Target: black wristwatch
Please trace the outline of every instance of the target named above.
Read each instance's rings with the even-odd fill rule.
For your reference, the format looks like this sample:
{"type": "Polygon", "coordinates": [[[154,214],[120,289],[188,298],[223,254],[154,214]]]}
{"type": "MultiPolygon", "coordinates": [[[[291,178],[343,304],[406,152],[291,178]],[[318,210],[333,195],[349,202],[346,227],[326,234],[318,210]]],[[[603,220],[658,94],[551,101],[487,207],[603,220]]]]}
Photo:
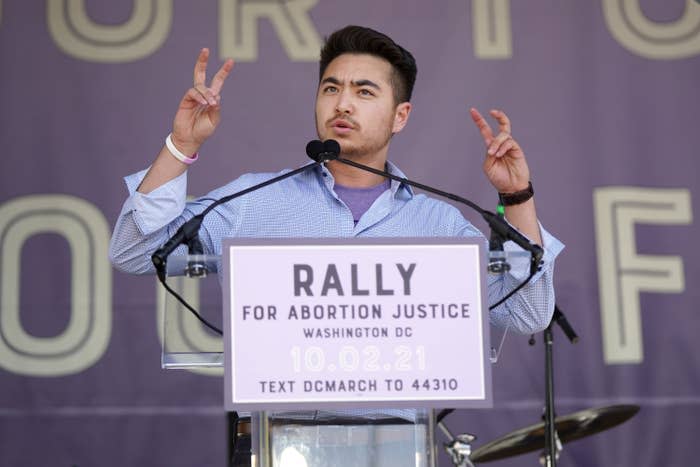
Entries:
{"type": "Polygon", "coordinates": [[[505,206],[511,206],[520,204],[525,202],[530,199],[534,196],[534,192],[533,187],[531,182],[528,182],[528,186],[526,189],[512,193],[499,193],[500,203],[505,206]]]}

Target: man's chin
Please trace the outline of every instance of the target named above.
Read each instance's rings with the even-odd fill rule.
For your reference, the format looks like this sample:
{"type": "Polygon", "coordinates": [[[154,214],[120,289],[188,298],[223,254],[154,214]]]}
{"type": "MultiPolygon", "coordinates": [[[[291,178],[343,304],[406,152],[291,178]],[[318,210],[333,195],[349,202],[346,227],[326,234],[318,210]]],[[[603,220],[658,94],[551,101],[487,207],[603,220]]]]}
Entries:
{"type": "Polygon", "coordinates": [[[347,143],[341,140],[342,141],[338,141],[340,145],[341,149],[340,157],[348,158],[361,158],[362,153],[363,153],[362,149],[355,146],[347,143]]]}

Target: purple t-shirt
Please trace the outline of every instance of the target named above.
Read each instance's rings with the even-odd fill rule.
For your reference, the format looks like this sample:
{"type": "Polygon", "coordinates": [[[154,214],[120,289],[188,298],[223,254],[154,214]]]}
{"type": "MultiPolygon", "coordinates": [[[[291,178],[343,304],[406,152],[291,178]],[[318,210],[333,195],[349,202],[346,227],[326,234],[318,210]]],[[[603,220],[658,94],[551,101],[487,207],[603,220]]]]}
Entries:
{"type": "Polygon", "coordinates": [[[390,188],[390,182],[388,178],[384,182],[373,187],[363,188],[357,188],[344,186],[337,183],[334,185],[334,189],[339,198],[346,204],[353,214],[354,223],[356,224],[362,216],[382,193],[390,188]]]}

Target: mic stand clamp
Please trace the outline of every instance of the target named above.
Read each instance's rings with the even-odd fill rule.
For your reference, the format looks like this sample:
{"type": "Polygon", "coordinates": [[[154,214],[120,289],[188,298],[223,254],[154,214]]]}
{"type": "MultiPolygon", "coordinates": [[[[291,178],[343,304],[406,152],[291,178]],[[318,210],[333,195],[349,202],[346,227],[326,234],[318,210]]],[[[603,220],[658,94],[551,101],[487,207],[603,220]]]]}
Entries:
{"type": "Polygon", "coordinates": [[[472,452],[471,443],[476,440],[476,436],[468,433],[459,434],[455,436],[449,431],[442,421],[438,421],[436,425],[440,428],[450,441],[449,443],[445,443],[444,446],[446,451],[450,457],[455,467],[474,467],[474,464],[471,462],[470,457],[472,452]]]}
{"type": "MultiPolygon", "coordinates": [[[[193,277],[202,278],[206,277],[209,271],[204,261],[202,261],[198,258],[194,257],[187,263],[186,273],[188,277],[193,277]]],[[[188,250],[190,256],[195,255],[203,255],[204,253],[202,244],[198,236],[196,236],[187,242],[188,250]]]]}
{"type": "Polygon", "coordinates": [[[170,239],[160,248],[153,253],[151,257],[152,262],[161,281],[165,279],[166,271],[167,257],[181,244],[186,244],[189,246],[191,242],[196,250],[198,242],[201,249],[201,243],[198,239],[198,233],[202,223],[203,215],[199,214],[190,219],[182,225],[170,239]]]}
{"type": "MultiPolygon", "coordinates": [[[[511,266],[508,262],[506,254],[504,250],[504,244],[505,240],[502,235],[495,231],[491,231],[489,242],[489,253],[487,270],[491,274],[501,275],[511,270],[511,266]]],[[[499,216],[501,216],[501,206],[499,206],[499,216]]]]}
{"type": "Polygon", "coordinates": [[[540,268],[544,251],[542,247],[532,242],[516,229],[509,224],[504,218],[490,211],[481,209],[479,212],[490,227],[492,237],[496,237],[502,239],[502,241],[509,240],[513,241],[526,251],[530,252],[531,258],[530,270],[532,274],[538,271],[540,268]]]}

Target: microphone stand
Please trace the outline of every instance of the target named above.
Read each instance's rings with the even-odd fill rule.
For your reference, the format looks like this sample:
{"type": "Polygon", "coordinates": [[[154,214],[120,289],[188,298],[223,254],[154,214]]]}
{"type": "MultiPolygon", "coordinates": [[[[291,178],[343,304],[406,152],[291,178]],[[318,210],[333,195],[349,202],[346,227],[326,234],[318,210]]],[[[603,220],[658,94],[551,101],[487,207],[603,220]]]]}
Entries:
{"type": "MultiPolygon", "coordinates": [[[[181,244],[186,244],[190,255],[200,255],[204,252],[198,233],[205,216],[218,206],[241,196],[293,176],[310,168],[319,166],[321,162],[317,162],[313,164],[308,164],[291,171],[219,199],[208,206],[204,211],[185,222],[167,242],[152,254],[151,259],[154,265],[158,279],[166,290],[172,295],[203,324],[219,335],[223,335],[222,331],[202,317],[198,312],[167,284],[166,275],[167,257],[181,244]]],[[[188,262],[186,273],[191,277],[202,277],[206,275],[207,269],[204,263],[196,259],[188,262]]],[[[325,160],[321,156],[321,161],[325,160]]]]}
{"type": "MultiPolygon", "coordinates": [[[[479,213],[489,226],[494,233],[508,240],[512,240],[523,249],[531,253],[531,276],[539,269],[541,259],[544,254],[544,250],[538,245],[531,242],[530,240],[509,224],[504,219],[490,211],[484,209],[467,199],[402,177],[358,163],[349,159],[338,157],[335,160],[344,164],[358,168],[384,177],[389,178],[437,195],[441,196],[468,206],[479,213]]],[[[324,144],[329,142],[334,140],[328,140],[324,144]]]]}
{"type": "MultiPolygon", "coordinates": [[[[167,242],[152,254],[151,259],[156,269],[158,277],[163,281],[166,270],[167,258],[180,244],[195,245],[199,245],[198,234],[200,228],[204,217],[213,209],[222,204],[244,195],[298,174],[312,167],[320,165],[320,161],[313,164],[308,164],[291,171],[219,199],[208,206],[204,211],[185,222],[167,242]]],[[[192,252],[196,254],[197,250],[192,252]]],[[[199,248],[201,251],[201,244],[199,248]]]]}
{"type": "Polygon", "coordinates": [[[466,205],[479,213],[492,230],[492,235],[505,240],[511,240],[522,248],[530,253],[530,274],[524,281],[494,304],[490,306],[489,310],[495,309],[516,293],[530,281],[539,269],[544,251],[542,247],[532,242],[511,225],[502,217],[490,211],[485,210],[468,199],[401,177],[392,174],[386,171],[379,170],[338,156],[340,152],[340,147],[336,140],[328,140],[321,142],[317,140],[307,145],[307,155],[318,162],[313,151],[309,151],[308,148],[314,143],[316,147],[320,146],[324,148],[324,155],[327,160],[334,160],[377,175],[401,182],[406,184],[466,205]]]}
{"type": "MultiPolygon", "coordinates": [[[[555,420],[554,397],[553,358],[553,334],[552,329],[553,323],[557,323],[573,345],[578,342],[579,338],[556,303],[552,320],[544,332],[545,356],[545,397],[544,422],[544,442],[543,465],[546,467],[555,467],[561,450],[561,447],[556,430],[555,420]]],[[[530,344],[534,346],[534,339],[531,338],[530,344]]]]}

